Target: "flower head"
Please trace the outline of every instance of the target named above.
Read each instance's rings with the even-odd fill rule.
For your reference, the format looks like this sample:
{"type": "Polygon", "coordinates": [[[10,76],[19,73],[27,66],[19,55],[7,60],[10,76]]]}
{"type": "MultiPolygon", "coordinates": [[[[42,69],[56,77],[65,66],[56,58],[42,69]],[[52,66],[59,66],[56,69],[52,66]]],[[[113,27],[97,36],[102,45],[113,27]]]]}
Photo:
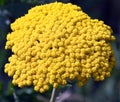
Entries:
{"type": "Polygon", "coordinates": [[[13,84],[17,85],[20,87],[26,86],[33,85],[36,91],[44,92],[49,89],[49,84],[53,85],[56,89],[59,85],[63,85],[67,84],[67,79],[73,80],[77,79],[80,86],[84,85],[92,76],[96,81],[104,80],[107,76],[108,78],[112,69],[115,64],[115,59],[113,53],[113,51],[109,42],[115,39],[113,35],[111,35],[112,31],[110,27],[104,24],[104,22],[96,19],[91,19],[87,14],[82,11],[80,7],[70,4],[71,3],[66,4],[58,2],[47,4],[45,5],[37,6],[29,10],[28,14],[22,17],[17,19],[12,25],[11,23],[12,32],[7,35],[7,40],[5,48],[7,49],[11,49],[13,53],[9,59],[9,63],[5,64],[5,71],[9,76],[13,76],[13,84]]]}

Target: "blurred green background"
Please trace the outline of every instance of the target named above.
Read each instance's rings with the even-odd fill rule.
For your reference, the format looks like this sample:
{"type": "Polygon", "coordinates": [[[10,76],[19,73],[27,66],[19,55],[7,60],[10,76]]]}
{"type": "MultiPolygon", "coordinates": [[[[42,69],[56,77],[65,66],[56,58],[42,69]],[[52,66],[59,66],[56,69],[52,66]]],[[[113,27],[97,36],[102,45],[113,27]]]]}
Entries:
{"type": "MultiPolygon", "coordinates": [[[[58,91],[57,97],[56,98],[56,102],[120,102],[120,0],[57,0],[58,1],[68,3],[66,2],[70,2],[79,6],[83,9],[83,11],[87,13],[92,18],[96,18],[100,20],[102,20],[107,24],[111,26],[116,37],[116,41],[112,43],[111,43],[113,47],[115,54],[117,62],[117,66],[113,69],[111,77],[102,82],[95,82],[91,79],[86,86],[80,88],[76,86],[75,81],[70,84],[64,87],[61,86],[58,91]]],[[[4,50],[4,48],[6,40],[6,36],[8,32],[11,32],[10,25],[17,18],[24,15],[30,8],[35,6],[36,5],[44,4],[52,2],[55,2],[56,0],[0,0],[0,102],[49,102],[50,97],[52,89],[52,88],[47,92],[43,94],[38,93],[34,91],[32,87],[26,87],[22,89],[19,88],[11,84],[11,80],[4,72],[4,66],[7,61],[8,57],[11,55],[11,51],[8,51],[4,50]]]]}

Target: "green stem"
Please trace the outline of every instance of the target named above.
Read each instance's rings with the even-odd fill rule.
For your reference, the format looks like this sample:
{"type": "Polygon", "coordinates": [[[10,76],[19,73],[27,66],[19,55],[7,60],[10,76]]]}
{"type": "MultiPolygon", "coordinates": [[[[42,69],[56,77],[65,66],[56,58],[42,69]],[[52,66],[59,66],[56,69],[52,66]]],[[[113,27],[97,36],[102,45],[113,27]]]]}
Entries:
{"type": "Polygon", "coordinates": [[[19,100],[14,90],[13,95],[15,102],[19,102],[19,100]]]}
{"type": "Polygon", "coordinates": [[[55,102],[56,96],[56,90],[57,89],[53,88],[52,93],[50,100],[50,102],[55,102]]]}

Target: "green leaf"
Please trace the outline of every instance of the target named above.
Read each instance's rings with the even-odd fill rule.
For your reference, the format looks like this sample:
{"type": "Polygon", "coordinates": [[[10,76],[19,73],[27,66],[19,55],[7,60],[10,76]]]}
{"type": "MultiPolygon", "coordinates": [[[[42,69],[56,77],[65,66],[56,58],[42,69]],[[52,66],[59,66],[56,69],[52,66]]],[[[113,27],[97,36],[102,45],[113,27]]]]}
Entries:
{"type": "Polygon", "coordinates": [[[5,5],[6,1],[7,0],[0,0],[0,5],[5,5]]]}
{"type": "Polygon", "coordinates": [[[4,83],[0,82],[0,95],[4,94],[3,93],[3,84],[4,83]]]}
{"type": "Polygon", "coordinates": [[[10,81],[8,88],[8,95],[12,95],[14,91],[14,87],[12,83],[10,81]]]}

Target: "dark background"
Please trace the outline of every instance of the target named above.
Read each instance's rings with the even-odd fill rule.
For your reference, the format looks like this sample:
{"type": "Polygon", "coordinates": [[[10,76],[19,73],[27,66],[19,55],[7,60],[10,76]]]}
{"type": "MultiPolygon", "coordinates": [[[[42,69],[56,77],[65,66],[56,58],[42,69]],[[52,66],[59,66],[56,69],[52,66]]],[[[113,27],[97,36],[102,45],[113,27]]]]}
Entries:
{"type": "MultiPolygon", "coordinates": [[[[115,54],[117,62],[117,66],[113,69],[111,77],[102,82],[95,82],[91,79],[86,86],[80,88],[76,86],[75,82],[64,87],[61,86],[58,91],[57,99],[56,102],[120,102],[120,0],[57,0],[58,1],[68,3],[66,2],[70,2],[79,6],[83,9],[84,13],[85,12],[92,18],[96,18],[100,20],[103,20],[104,22],[112,27],[116,40],[115,42],[111,43],[113,47],[115,54]]],[[[16,87],[11,84],[11,79],[4,72],[4,66],[7,61],[8,57],[12,54],[10,53],[12,52],[4,50],[4,48],[6,40],[6,36],[10,31],[11,33],[10,24],[13,22],[19,17],[24,15],[30,8],[36,6],[34,5],[44,4],[56,1],[56,0],[0,0],[0,102],[49,102],[49,100],[51,93],[52,88],[47,92],[43,94],[38,93],[34,91],[32,87],[26,87],[22,89],[16,87]]]]}

